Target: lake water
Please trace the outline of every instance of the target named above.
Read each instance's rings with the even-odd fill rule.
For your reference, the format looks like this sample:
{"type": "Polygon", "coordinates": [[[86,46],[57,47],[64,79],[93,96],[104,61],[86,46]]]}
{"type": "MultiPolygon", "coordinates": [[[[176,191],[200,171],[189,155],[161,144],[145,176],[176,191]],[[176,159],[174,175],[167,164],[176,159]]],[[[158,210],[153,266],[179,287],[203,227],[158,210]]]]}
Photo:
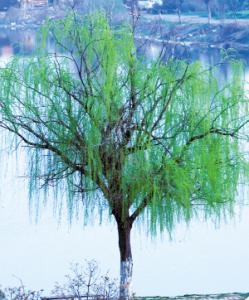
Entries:
{"type": "MultiPolygon", "coordinates": [[[[22,279],[27,286],[33,289],[45,289],[47,295],[55,281],[62,281],[69,268],[70,262],[82,262],[86,259],[95,259],[99,261],[103,270],[110,270],[111,276],[118,277],[119,269],[119,258],[116,229],[114,224],[93,225],[83,228],[82,220],[75,221],[70,229],[67,223],[67,217],[63,215],[59,223],[54,217],[50,203],[43,209],[37,225],[34,214],[29,215],[27,183],[22,176],[25,172],[25,158],[22,152],[10,152],[7,158],[6,149],[2,146],[1,166],[0,215],[0,286],[19,285],[18,277],[22,279]]],[[[146,235],[146,231],[134,230],[132,237],[134,264],[134,289],[138,295],[171,295],[191,293],[210,293],[239,291],[244,292],[249,291],[248,279],[249,273],[249,210],[247,206],[241,211],[238,205],[236,218],[221,225],[220,229],[215,228],[210,222],[204,223],[197,220],[193,221],[189,229],[182,225],[177,226],[173,241],[169,241],[167,235],[160,237],[152,242],[146,235]]],[[[30,54],[35,48],[35,31],[0,31],[0,60],[2,65],[9,61],[13,55],[21,52],[26,55],[30,54]]],[[[208,64],[216,64],[220,59],[220,50],[190,49],[188,53],[184,47],[180,47],[174,50],[177,55],[184,54],[190,60],[199,59],[208,64]]],[[[152,59],[158,55],[159,46],[153,43],[146,54],[152,59]]],[[[249,57],[246,53],[238,53],[238,56],[248,61],[249,57]]],[[[222,69],[221,73],[224,79],[228,70],[222,69]]]]}

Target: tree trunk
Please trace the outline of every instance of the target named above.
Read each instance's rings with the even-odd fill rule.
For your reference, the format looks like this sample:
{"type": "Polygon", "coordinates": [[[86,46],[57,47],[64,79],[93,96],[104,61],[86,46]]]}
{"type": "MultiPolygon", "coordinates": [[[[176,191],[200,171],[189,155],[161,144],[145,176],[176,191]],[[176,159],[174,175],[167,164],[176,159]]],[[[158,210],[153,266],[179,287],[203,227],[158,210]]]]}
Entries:
{"type": "Polygon", "coordinates": [[[120,248],[120,292],[119,299],[122,300],[127,300],[131,298],[131,287],[132,277],[133,263],[131,249],[130,235],[132,226],[129,222],[122,222],[122,221],[118,223],[119,250],[120,248]]]}
{"type": "Polygon", "coordinates": [[[181,13],[183,0],[178,0],[177,3],[177,12],[180,25],[182,22],[181,17],[181,13]]]}
{"type": "Polygon", "coordinates": [[[222,2],[220,5],[219,9],[220,11],[220,18],[222,22],[223,23],[225,19],[225,4],[222,2]]]}
{"type": "Polygon", "coordinates": [[[181,17],[181,9],[179,6],[177,9],[178,19],[180,24],[182,24],[181,17]]]}
{"type": "Polygon", "coordinates": [[[208,17],[208,23],[211,24],[212,15],[211,6],[211,1],[209,0],[207,3],[208,17]]]}

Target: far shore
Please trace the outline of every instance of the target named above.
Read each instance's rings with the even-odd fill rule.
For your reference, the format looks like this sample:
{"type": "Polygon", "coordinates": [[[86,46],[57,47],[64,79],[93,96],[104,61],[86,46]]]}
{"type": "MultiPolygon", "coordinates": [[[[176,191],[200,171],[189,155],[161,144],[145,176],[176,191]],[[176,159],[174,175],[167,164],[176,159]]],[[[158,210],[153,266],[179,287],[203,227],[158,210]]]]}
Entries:
{"type": "MultiPolygon", "coordinates": [[[[153,43],[165,43],[193,48],[206,48],[227,49],[232,48],[238,51],[249,52],[249,19],[231,19],[231,18],[219,20],[220,19],[212,19],[210,25],[208,22],[208,18],[195,15],[181,15],[181,23],[179,23],[179,17],[175,14],[160,14],[154,15],[141,11],[141,27],[143,30],[137,34],[137,39],[146,40],[153,43]],[[164,32],[159,35],[150,34],[150,29],[155,23],[159,23],[164,32]]],[[[35,8],[26,11],[16,8],[11,8],[11,10],[6,12],[0,12],[0,28],[11,30],[25,30],[38,28],[43,23],[47,17],[52,18],[60,18],[65,15],[65,11],[59,10],[52,7],[35,8]]]]}
{"type": "MultiPolygon", "coordinates": [[[[142,16],[149,20],[153,21],[160,20],[169,22],[174,23],[178,23],[179,25],[179,19],[178,15],[174,14],[154,14],[142,13],[142,16]]],[[[213,25],[235,24],[241,26],[248,26],[249,24],[249,19],[234,18],[230,18],[220,19],[212,18],[210,24],[213,25]]],[[[186,15],[182,14],[181,19],[182,24],[186,23],[191,24],[208,24],[208,17],[203,17],[195,15],[186,15]]]]}

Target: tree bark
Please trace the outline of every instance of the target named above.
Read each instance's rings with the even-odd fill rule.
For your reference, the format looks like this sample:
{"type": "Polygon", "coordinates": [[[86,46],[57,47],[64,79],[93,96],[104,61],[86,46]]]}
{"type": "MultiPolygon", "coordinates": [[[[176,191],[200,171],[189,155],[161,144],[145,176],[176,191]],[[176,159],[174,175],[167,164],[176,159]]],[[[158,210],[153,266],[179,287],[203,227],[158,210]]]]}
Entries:
{"type": "Polygon", "coordinates": [[[132,295],[131,288],[132,279],[133,263],[132,257],[131,246],[130,236],[132,225],[127,221],[120,221],[122,222],[118,222],[118,235],[119,239],[120,261],[120,292],[119,299],[122,300],[126,300],[130,299],[132,295]]]}

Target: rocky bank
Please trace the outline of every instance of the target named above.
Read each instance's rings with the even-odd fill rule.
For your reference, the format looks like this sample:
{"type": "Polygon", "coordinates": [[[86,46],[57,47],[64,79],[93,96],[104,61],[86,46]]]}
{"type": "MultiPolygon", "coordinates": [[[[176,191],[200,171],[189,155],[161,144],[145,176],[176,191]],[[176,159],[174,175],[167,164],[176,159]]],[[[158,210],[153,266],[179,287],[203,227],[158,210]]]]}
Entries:
{"type": "MultiPolygon", "coordinates": [[[[146,300],[249,300],[249,293],[229,293],[225,294],[221,294],[199,295],[192,294],[194,295],[187,295],[175,297],[156,297],[146,298],[146,300]]],[[[136,298],[136,300],[145,300],[145,298],[136,298]]]]}

